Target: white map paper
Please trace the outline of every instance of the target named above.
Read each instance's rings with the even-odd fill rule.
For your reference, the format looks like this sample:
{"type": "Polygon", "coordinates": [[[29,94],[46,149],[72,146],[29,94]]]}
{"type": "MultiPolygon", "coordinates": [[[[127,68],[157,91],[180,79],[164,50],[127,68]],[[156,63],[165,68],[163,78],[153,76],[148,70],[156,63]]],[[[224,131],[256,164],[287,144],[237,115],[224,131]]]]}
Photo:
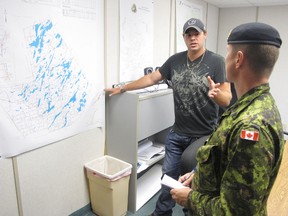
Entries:
{"type": "Polygon", "coordinates": [[[126,82],[136,80],[144,75],[144,68],[149,67],[153,67],[153,39],[154,35],[153,26],[153,0],[121,0],[120,3],[120,82],[126,82]]]}
{"type": "Polygon", "coordinates": [[[103,38],[103,12],[99,12],[103,6],[103,0],[85,0],[81,2],[50,0],[27,1],[15,0],[1,0],[0,5],[0,140],[0,156],[7,157],[16,155],[68,137],[92,128],[104,126],[105,95],[103,91],[104,87],[103,38]]]}

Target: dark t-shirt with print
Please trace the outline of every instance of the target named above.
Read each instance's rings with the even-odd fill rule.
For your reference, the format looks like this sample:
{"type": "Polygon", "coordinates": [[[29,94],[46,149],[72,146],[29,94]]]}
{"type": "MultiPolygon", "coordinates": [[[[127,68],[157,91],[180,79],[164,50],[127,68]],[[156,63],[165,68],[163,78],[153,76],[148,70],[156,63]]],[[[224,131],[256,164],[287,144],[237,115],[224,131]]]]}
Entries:
{"type": "Polygon", "coordinates": [[[208,97],[209,88],[207,78],[209,74],[215,83],[223,83],[226,79],[224,58],[223,57],[208,50],[204,54],[192,62],[187,57],[187,51],[176,54],[172,56],[161,66],[159,70],[163,77],[171,82],[172,84],[174,98],[175,120],[173,128],[178,134],[198,137],[202,137],[200,136],[211,134],[217,125],[219,107],[213,100],[208,97]]]}

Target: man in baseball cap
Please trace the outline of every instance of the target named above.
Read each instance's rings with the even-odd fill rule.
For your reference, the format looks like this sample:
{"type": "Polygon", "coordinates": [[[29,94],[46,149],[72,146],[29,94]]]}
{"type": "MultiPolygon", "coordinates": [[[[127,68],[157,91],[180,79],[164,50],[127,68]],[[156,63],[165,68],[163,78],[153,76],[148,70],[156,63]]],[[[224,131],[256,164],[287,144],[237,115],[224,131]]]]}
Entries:
{"type": "MultiPolygon", "coordinates": [[[[225,107],[229,105],[231,98],[230,83],[226,82],[225,63],[223,57],[205,48],[204,44],[207,36],[204,24],[199,19],[191,18],[184,24],[183,31],[183,39],[187,49],[171,56],[163,63],[161,67],[150,73],[145,75],[137,80],[115,88],[106,88],[105,90],[111,96],[133,90],[139,89],[158,84],[161,81],[166,81],[172,86],[173,92],[175,116],[175,121],[173,125],[173,129],[168,132],[165,141],[165,155],[161,172],[177,180],[181,172],[180,162],[182,154],[184,150],[200,137],[208,135],[212,133],[218,125],[218,113],[219,107],[225,107]]],[[[172,216],[175,203],[170,194],[171,188],[162,185],[155,209],[151,215],[154,216],[172,216]]],[[[154,107],[158,110],[162,107],[154,107]]]]}

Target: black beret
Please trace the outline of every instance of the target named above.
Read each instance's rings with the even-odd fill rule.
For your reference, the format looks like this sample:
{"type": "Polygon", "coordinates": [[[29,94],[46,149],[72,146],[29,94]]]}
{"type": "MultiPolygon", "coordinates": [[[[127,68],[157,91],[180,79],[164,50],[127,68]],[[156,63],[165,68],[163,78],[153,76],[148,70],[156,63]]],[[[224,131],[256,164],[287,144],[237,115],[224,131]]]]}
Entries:
{"type": "Polygon", "coordinates": [[[254,22],[252,23],[248,23],[240,25],[234,28],[229,35],[227,40],[228,44],[264,44],[273,45],[279,48],[281,47],[282,41],[280,37],[279,33],[276,29],[269,25],[262,23],[254,22]]]}

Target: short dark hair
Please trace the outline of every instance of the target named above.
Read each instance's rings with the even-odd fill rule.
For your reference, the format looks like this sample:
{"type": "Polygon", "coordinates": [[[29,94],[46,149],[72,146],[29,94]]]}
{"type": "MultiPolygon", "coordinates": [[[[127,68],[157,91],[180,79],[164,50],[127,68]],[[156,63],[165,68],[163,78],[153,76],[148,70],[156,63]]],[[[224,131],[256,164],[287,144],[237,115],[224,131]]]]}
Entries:
{"type": "Polygon", "coordinates": [[[232,45],[232,49],[235,53],[236,52],[241,50],[244,53],[247,58],[250,68],[254,71],[259,75],[263,75],[270,76],[270,75],[279,56],[279,48],[275,46],[263,44],[229,44],[232,45]]]}

